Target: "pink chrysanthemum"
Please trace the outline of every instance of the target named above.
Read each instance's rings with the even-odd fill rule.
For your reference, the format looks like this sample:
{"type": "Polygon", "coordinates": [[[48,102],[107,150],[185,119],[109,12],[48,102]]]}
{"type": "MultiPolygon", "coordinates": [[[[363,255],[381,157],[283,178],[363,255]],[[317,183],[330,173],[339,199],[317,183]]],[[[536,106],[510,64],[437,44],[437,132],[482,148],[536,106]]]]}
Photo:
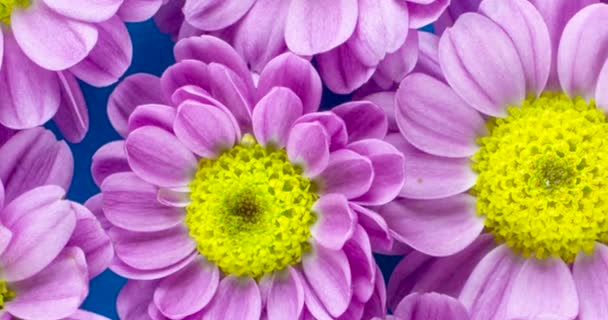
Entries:
{"type": "Polygon", "coordinates": [[[94,215],[83,206],[64,199],[66,189],[71,182],[73,162],[70,150],[64,142],[58,142],[50,131],[40,128],[35,128],[19,132],[9,137],[3,136],[3,143],[0,150],[4,160],[0,169],[0,318],[33,320],[46,319],[67,319],[84,320],[105,318],[78,309],[88,292],[88,281],[107,267],[113,257],[113,249],[109,239],[94,215]]]}
{"type": "Polygon", "coordinates": [[[52,118],[68,140],[76,142],[82,139],[88,128],[88,117],[85,101],[76,80],[80,79],[94,86],[106,86],[118,80],[130,65],[132,56],[132,45],[124,21],[136,21],[145,20],[157,11],[162,1],[120,0],[105,0],[101,1],[81,0],[77,5],[71,0],[1,0],[0,5],[0,124],[15,129],[29,128],[43,124],[52,118]]]}
{"type": "Polygon", "coordinates": [[[608,282],[608,221],[605,217],[607,168],[608,122],[605,114],[608,109],[608,29],[603,26],[608,19],[608,5],[599,3],[587,6],[581,2],[559,1],[487,0],[481,2],[478,12],[462,14],[439,38],[437,56],[441,76],[415,73],[405,78],[396,94],[395,119],[403,135],[390,135],[387,139],[405,154],[408,170],[402,197],[380,210],[397,239],[420,251],[408,254],[388,284],[391,307],[408,292],[437,291],[457,295],[475,319],[603,319],[608,305],[608,296],[603,288],[608,282]]]}
{"type": "Polygon", "coordinates": [[[274,57],[288,50],[303,56],[315,56],[320,74],[325,84],[333,91],[339,93],[350,93],[373,77],[383,86],[387,86],[388,78],[404,71],[392,68],[396,63],[379,63],[386,58],[393,61],[404,60],[408,63],[416,51],[415,29],[431,23],[441,14],[448,4],[448,0],[405,0],[389,1],[345,0],[336,1],[332,0],[317,1],[299,0],[284,1],[280,0],[233,0],[227,1],[205,0],[168,1],[156,16],[156,20],[162,30],[172,33],[180,38],[203,33],[212,33],[230,42],[252,68],[257,73],[274,57]]]}
{"type": "Polygon", "coordinates": [[[263,313],[271,318],[359,319],[373,293],[378,272],[370,250],[372,245],[390,247],[391,241],[383,219],[369,207],[390,203],[403,186],[404,157],[392,146],[382,140],[387,132],[387,120],[382,110],[370,102],[354,102],[341,105],[328,112],[317,112],[321,96],[321,80],[309,62],[290,53],[283,54],[270,61],[261,73],[256,87],[245,63],[227,43],[210,36],[182,39],[175,47],[176,62],[160,78],[141,74],[126,79],[110,97],[109,112],[112,123],[125,140],[113,142],[101,148],[93,159],[93,175],[103,193],[95,201],[110,223],[109,232],[117,253],[110,269],[135,281],[125,288],[118,307],[122,318],[130,319],[132,312],[147,312],[150,318],[159,313],[170,319],[189,317],[211,319],[259,319],[263,313]]]}

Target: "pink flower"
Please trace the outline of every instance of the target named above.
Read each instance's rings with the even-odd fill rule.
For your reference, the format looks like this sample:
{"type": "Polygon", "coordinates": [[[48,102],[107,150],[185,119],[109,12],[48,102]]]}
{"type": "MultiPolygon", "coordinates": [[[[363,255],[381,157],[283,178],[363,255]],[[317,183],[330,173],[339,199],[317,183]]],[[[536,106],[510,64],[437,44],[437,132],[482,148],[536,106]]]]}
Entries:
{"type": "Polygon", "coordinates": [[[601,3],[587,5],[586,1],[559,1],[483,0],[477,11],[461,14],[439,39],[436,53],[437,63],[426,63],[427,70],[406,76],[396,93],[394,115],[401,134],[392,134],[386,138],[406,156],[406,182],[400,198],[379,210],[393,232],[395,239],[419,251],[409,253],[393,274],[388,287],[389,303],[392,307],[408,293],[435,291],[459,297],[473,319],[601,319],[608,305],[605,291],[608,244],[604,202],[608,138],[608,124],[605,113],[608,108],[608,29],[602,27],[608,19],[608,5],[601,3]]]}
{"type": "Polygon", "coordinates": [[[314,56],[320,73],[326,86],[336,93],[350,93],[372,78],[377,68],[381,69],[376,77],[386,86],[387,77],[403,73],[401,69],[393,70],[390,63],[380,66],[382,59],[411,61],[411,56],[416,52],[416,38],[413,30],[432,23],[448,5],[448,0],[397,0],[383,1],[353,0],[320,0],[316,1],[300,0],[260,0],[202,1],[169,1],[159,12],[155,18],[161,29],[181,38],[202,33],[210,33],[229,41],[255,72],[259,72],[270,59],[288,50],[303,56],[314,56]],[[414,35],[407,40],[409,32],[414,35]]]}
{"type": "Polygon", "coordinates": [[[117,130],[125,139],[105,145],[94,156],[92,170],[95,181],[101,186],[102,196],[93,198],[94,212],[103,211],[117,254],[110,267],[113,271],[134,281],[129,282],[118,302],[122,319],[145,311],[150,319],[159,314],[171,319],[206,317],[213,319],[259,319],[262,314],[297,319],[301,317],[359,319],[373,295],[378,275],[371,247],[390,248],[393,244],[383,219],[372,208],[390,202],[403,187],[404,159],[396,149],[384,141],[388,126],[387,119],[380,108],[369,102],[346,103],[326,112],[318,112],[321,93],[321,80],[308,61],[287,52],[271,60],[262,71],[256,87],[244,62],[228,44],[211,36],[184,38],[176,44],[175,53],[177,62],[159,78],[142,74],[127,78],[111,96],[109,104],[110,119],[117,130]]]}
{"type": "Polygon", "coordinates": [[[0,318],[5,319],[93,319],[106,319],[78,309],[88,293],[88,281],[106,268],[113,256],[113,249],[108,237],[94,215],[83,206],[65,199],[65,190],[71,182],[73,162],[71,153],[65,142],[58,142],[50,131],[40,128],[33,128],[15,134],[4,142],[0,148],[4,160],[0,169],[0,266],[0,318]]]}
{"type": "Polygon", "coordinates": [[[13,129],[22,129],[41,125],[52,118],[68,140],[76,142],[82,139],[88,128],[88,117],[85,102],[77,82],[80,79],[94,86],[106,86],[118,80],[130,65],[132,54],[132,46],[124,21],[143,20],[155,13],[161,1],[126,0],[80,1],[77,6],[70,0],[10,0],[0,7],[0,114],[0,124],[13,129]]]}

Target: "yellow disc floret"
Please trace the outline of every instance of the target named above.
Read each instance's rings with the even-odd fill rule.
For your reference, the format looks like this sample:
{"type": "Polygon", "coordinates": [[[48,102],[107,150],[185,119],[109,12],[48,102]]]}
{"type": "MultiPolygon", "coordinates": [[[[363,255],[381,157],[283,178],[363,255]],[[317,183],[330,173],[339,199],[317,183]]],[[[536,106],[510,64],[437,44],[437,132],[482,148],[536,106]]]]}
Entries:
{"type": "Polygon", "coordinates": [[[0,310],[4,309],[4,305],[15,297],[15,292],[9,289],[5,281],[0,280],[0,310]]]}
{"type": "Polygon", "coordinates": [[[195,177],[190,185],[192,202],[187,208],[186,222],[191,236],[196,240],[198,252],[219,266],[224,273],[240,276],[245,275],[259,278],[265,274],[299,263],[302,255],[309,247],[310,227],[315,220],[315,216],[311,209],[318,197],[311,181],[301,175],[302,170],[289,162],[285,151],[266,148],[258,144],[250,135],[246,135],[240,144],[225,152],[216,159],[202,159],[195,177]]]}
{"type": "Polygon", "coordinates": [[[471,193],[476,194],[478,214],[485,217],[486,229],[495,235],[497,239],[526,256],[534,256],[540,259],[555,256],[571,263],[579,251],[592,253],[595,241],[608,242],[608,134],[608,125],[605,114],[596,108],[592,100],[589,104],[581,98],[571,99],[564,94],[554,93],[545,93],[540,97],[527,99],[522,106],[508,108],[508,116],[501,119],[491,119],[488,123],[489,135],[479,139],[480,149],[473,157],[473,167],[478,173],[478,180],[471,193]]]}
{"type": "Polygon", "coordinates": [[[1,21],[6,24],[10,24],[10,19],[12,11],[16,5],[17,6],[25,7],[29,6],[30,2],[29,0],[0,0],[0,21],[1,21]]]}

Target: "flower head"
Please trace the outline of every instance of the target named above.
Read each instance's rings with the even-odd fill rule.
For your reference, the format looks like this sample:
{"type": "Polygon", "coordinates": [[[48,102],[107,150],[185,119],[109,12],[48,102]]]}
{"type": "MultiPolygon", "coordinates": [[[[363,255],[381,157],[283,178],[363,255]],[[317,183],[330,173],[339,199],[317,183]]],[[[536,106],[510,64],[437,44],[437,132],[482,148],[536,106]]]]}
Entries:
{"type": "Polygon", "coordinates": [[[106,268],[113,256],[113,249],[108,237],[94,215],[85,207],[65,199],[65,190],[71,182],[73,161],[68,146],[63,142],[58,142],[50,131],[40,128],[35,128],[16,133],[7,139],[0,148],[5,160],[0,171],[0,266],[0,313],[3,317],[23,319],[67,319],[102,318],[77,309],[88,293],[88,281],[106,268]]]}
{"type": "Polygon", "coordinates": [[[410,291],[437,291],[458,295],[474,319],[515,319],[551,315],[564,318],[597,319],[606,306],[604,293],[595,284],[602,281],[608,228],[604,216],[605,146],[607,142],[608,74],[608,32],[596,27],[608,18],[607,4],[580,6],[572,4],[564,11],[560,1],[538,4],[517,0],[501,1],[484,0],[477,11],[461,14],[452,27],[446,29],[439,40],[437,54],[442,76],[414,73],[403,80],[396,95],[395,117],[402,134],[388,137],[409,159],[409,175],[400,199],[384,207],[382,213],[399,239],[425,254],[410,254],[395,274],[404,281],[391,280],[392,303],[410,291]],[[446,270],[432,280],[424,274],[414,276],[408,268],[418,261],[427,261],[428,270],[446,270]]]}
{"type": "Polygon", "coordinates": [[[415,29],[431,23],[443,12],[449,2],[444,0],[424,1],[365,1],[361,0],[319,1],[293,0],[289,1],[255,0],[208,1],[184,0],[168,2],[155,17],[161,29],[180,38],[207,33],[216,35],[230,42],[255,72],[259,72],[271,59],[288,50],[303,56],[315,56],[323,82],[333,91],[339,93],[351,93],[373,77],[385,89],[395,81],[394,77],[404,77],[415,62],[416,42],[415,29]],[[379,63],[385,58],[390,61],[383,64],[379,63]]]}
{"type": "Polygon", "coordinates": [[[100,208],[111,225],[108,230],[118,253],[110,269],[128,278],[148,282],[130,282],[123,295],[131,298],[130,287],[144,286],[154,303],[124,298],[123,318],[144,303],[151,318],[156,312],[174,320],[193,315],[229,319],[258,319],[262,313],[296,319],[307,313],[319,318],[360,317],[372,295],[378,274],[372,255],[371,246],[391,246],[384,219],[369,207],[389,203],[403,186],[403,157],[397,149],[382,140],[387,132],[388,122],[382,110],[370,102],[353,102],[340,105],[330,112],[318,112],[321,93],[321,80],[308,61],[289,53],[273,58],[262,71],[256,86],[245,63],[229,45],[213,36],[182,39],[175,48],[177,62],[159,78],[141,74],[126,79],[110,97],[109,118],[125,139],[105,145],[94,157],[92,173],[102,189],[100,208]]]}

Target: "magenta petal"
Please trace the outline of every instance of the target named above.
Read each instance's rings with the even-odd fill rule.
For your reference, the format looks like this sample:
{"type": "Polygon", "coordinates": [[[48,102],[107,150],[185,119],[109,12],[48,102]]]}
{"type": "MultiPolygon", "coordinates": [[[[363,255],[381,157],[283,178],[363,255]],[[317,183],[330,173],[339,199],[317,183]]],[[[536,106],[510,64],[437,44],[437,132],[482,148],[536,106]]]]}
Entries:
{"type": "Polygon", "coordinates": [[[154,292],[154,302],[162,314],[171,318],[182,318],[195,313],[204,308],[214,296],[219,283],[220,273],[217,267],[212,263],[199,256],[199,258],[193,261],[187,266],[178,272],[166,278],[162,279],[159,285],[154,292]]]}
{"type": "Polygon", "coordinates": [[[153,16],[160,8],[164,1],[162,0],[123,0],[117,14],[123,21],[128,22],[140,22],[148,19],[153,16]]]}
{"type": "Polygon", "coordinates": [[[260,72],[269,61],[287,50],[284,37],[285,21],[290,1],[276,0],[257,0],[253,5],[249,11],[243,18],[236,27],[233,43],[234,47],[250,66],[253,71],[260,72]]]}
{"type": "Polygon", "coordinates": [[[600,26],[608,17],[608,4],[595,4],[580,10],[567,24],[563,32],[558,51],[557,62],[558,75],[563,90],[572,97],[581,96],[586,99],[595,98],[598,77],[603,66],[608,60],[608,50],[606,46],[608,39],[608,29],[600,26]]]}
{"type": "Polygon", "coordinates": [[[68,317],[63,319],[64,320],[107,320],[109,319],[105,317],[91,312],[80,309],[68,317]]]}
{"type": "Polygon", "coordinates": [[[459,299],[471,314],[472,318],[495,319],[507,319],[507,305],[514,282],[524,262],[522,258],[512,253],[511,249],[503,244],[492,251],[483,258],[479,263],[470,276],[462,290],[459,299]]]}
{"type": "Polygon", "coordinates": [[[352,203],[350,205],[352,210],[357,214],[359,225],[364,228],[370,240],[371,245],[373,252],[389,252],[393,246],[393,239],[389,232],[389,228],[383,217],[374,211],[352,203]]]}
{"type": "Polygon", "coordinates": [[[416,66],[414,68],[414,72],[423,73],[445,82],[444,76],[439,63],[438,53],[439,39],[437,35],[428,32],[418,31],[418,58],[416,66]]]}
{"type": "Polygon", "coordinates": [[[259,101],[254,108],[252,118],[253,129],[257,142],[263,145],[275,145],[279,147],[284,147],[287,142],[288,135],[295,121],[302,115],[303,109],[301,100],[290,90],[284,87],[275,87],[259,101]]]}
{"type": "Polygon", "coordinates": [[[240,19],[249,9],[253,4],[255,0],[187,0],[183,9],[185,17],[188,23],[199,29],[207,31],[213,31],[222,29],[231,25],[240,19]]]}
{"type": "Polygon", "coordinates": [[[287,267],[286,270],[275,272],[261,279],[260,286],[267,286],[267,292],[265,297],[263,298],[266,303],[266,313],[269,319],[298,319],[302,311],[304,304],[304,286],[299,271],[291,267],[287,267]]]}
{"type": "Polygon", "coordinates": [[[118,172],[130,171],[130,169],[124,148],[124,140],[120,140],[107,143],[98,149],[92,158],[91,170],[93,179],[97,186],[101,186],[106,177],[118,172]]]}
{"type": "Polygon", "coordinates": [[[332,250],[339,250],[343,247],[345,242],[351,238],[357,224],[357,217],[348,205],[348,201],[343,195],[337,194],[331,194],[323,196],[316,201],[311,210],[317,213],[317,219],[315,223],[310,229],[312,236],[318,244],[332,250]]]}
{"type": "Polygon", "coordinates": [[[146,232],[165,230],[176,226],[182,222],[185,215],[184,209],[166,206],[157,201],[157,195],[159,191],[157,187],[146,182],[131,172],[122,172],[113,174],[106,178],[102,183],[101,188],[103,195],[103,207],[106,218],[114,225],[127,230],[146,232]]]}
{"type": "Polygon", "coordinates": [[[73,174],[73,157],[68,145],[63,141],[58,141],[52,132],[43,128],[34,128],[20,131],[10,139],[0,148],[0,152],[5,158],[0,164],[0,179],[4,182],[5,192],[5,201],[9,202],[19,195],[36,187],[48,185],[56,185],[67,190],[70,185],[73,174]]]}
{"type": "Polygon", "coordinates": [[[453,157],[468,157],[473,155],[478,149],[475,139],[487,132],[484,120],[478,112],[470,107],[454,93],[451,88],[442,82],[428,75],[417,73],[409,76],[402,81],[396,96],[396,120],[403,134],[409,142],[421,150],[438,156],[453,157]]]}
{"type": "Polygon", "coordinates": [[[160,281],[145,281],[129,280],[121,290],[118,296],[116,306],[117,312],[120,318],[121,319],[150,320],[146,313],[149,304],[152,299],[153,294],[160,281]]]}
{"type": "Polygon", "coordinates": [[[137,107],[131,114],[128,121],[128,131],[131,132],[141,127],[150,126],[158,127],[167,131],[173,134],[173,124],[176,118],[177,110],[173,107],[160,104],[145,104],[137,107]]]}
{"type": "Polygon", "coordinates": [[[193,85],[208,90],[209,88],[209,81],[210,77],[208,69],[208,65],[200,61],[194,60],[181,60],[170,66],[164,71],[161,77],[161,87],[163,95],[170,98],[177,89],[189,85],[193,85]]]}
{"type": "Polygon", "coordinates": [[[82,141],[88,130],[89,126],[89,117],[86,102],[76,78],[70,72],[58,72],[57,74],[61,90],[61,100],[58,111],[52,119],[64,137],[70,142],[75,143],[82,141]]]}
{"type": "Polygon", "coordinates": [[[388,126],[388,132],[395,132],[399,130],[395,120],[394,104],[395,98],[395,92],[389,91],[384,91],[380,92],[373,93],[360,99],[370,101],[374,104],[382,109],[387,118],[388,126]]]}
{"type": "Polygon", "coordinates": [[[394,85],[399,83],[408,74],[414,69],[417,63],[419,54],[418,46],[418,32],[411,31],[408,35],[403,45],[394,52],[386,55],[386,57],[379,63],[373,76],[373,80],[382,88],[386,90],[392,89],[394,85]]]}
{"type": "MultiPolygon", "coordinates": [[[[412,29],[421,28],[435,21],[444,11],[450,4],[452,2],[449,0],[435,0],[431,1],[409,1],[408,5],[410,17],[410,26],[412,29]]],[[[462,2],[461,0],[457,2],[462,2]]]]}
{"type": "Polygon", "coordinates": [[[319,72],[325,85],[332,91],[338,94],[348,94],[360,87],[371,78],[375,70],[375,66],[373,67],[367,66],[361,62],[348,46],[341,46],[330,51],[317,55],[316,58],[319,72]]]}
{"type": "Polygon", "coordinates": [[[156,127],[149,126],[138,129],[129,134],[125,144],[127,156],[131,169],[142,178],[151,183],[165,187],[176,187],[188,185],[194,172],[197,167],[197,158],[174,135],[162,129],[156,127]]]}
{"type": "Polygon", "coordinates": [[[117,274],[128,279],[143,280],[152,280],[164,278],[182,269],[199,256],[198,251],[193,251],[190,255],[176,263],[166,267],[155,269],[144,270],[135,268],[130,266],[115,256],[110,265],[110,269],[117,274]]]}
{"type": "Polygon", "coordinates": [[[361,226],[357,226],[352,238],[347,241],[343,250],[347,255],[351,269],[353,292],[353,296],[356,300],[363,301],[369,300],[373,293],[375,285],[376,277],[379,276],[376,269],[376,263],[372,254],[370,242],[365,230],[361,226]]]}
{"type": "Polygon", "coordinates": [[[320,302],[332,316],[336,317],[342,314],[347,309],[352,297],[351,278],[351,271],[347,257],[343,251],[335,251],[316,246],[311,254],[303,258],[302,262],[303,270],[309,285],[314,291],[320,302]]]}
{"type": "Polygon", "coordinates": [[[213,106],[186,101],[179,106],[178,113],[173,126],[176,135],[181,142],[193,152],[202,157],[207,158],[216,158],[223,151],[232,148],[240,139],[240,134],[234,127],[231,119],[228,114],[220,109],[213,106]]]}
{"type": "Polygon", "coordinates": [[[114,17],[97,25],[99,33],[98,41],[93,49],[87,56],[87,57],[74,66],[69,69],[75,76],[91,85],[98,87],[102,87],[107,86],[119,80],[131,64],[133,53],[133,49],[128,31],[124,23],[118,17],[114,17]]]}
{"type": "Polygon", "coordinates": [[[404,298],[395,310],[395,316],[405,319],[411,319],[418,318],[428,320],[464,320],[469,319],[468,312],[458,300],[450,296],[434,293],[414,293],[404,298]]]}
{"type": "Polygon", "coordinates": [[[437,199],[444,198],[465,192],[474,186],[477,180],[477,175],[471,167],[471,161],[467,158],[448,158],[431,155],[423,152],[413,146],[406,141],[401,134],[391,134],[385,139],[403,153],[406,160],[406,178],[404,186],[400,193],[400,196],[412,199],[437,199]]]}
{"type": "Polygon", "coordinates": [[[0,255],[3,253],[10,243],[11,240],[13,236],[12,232],[4,226],[0,225],[0,255]]]}
{"type": "Polygon", "coordinates": [[[398,240],[407,244],[424,253],[435,256],[446,256],[451,255],[464,249],[476,239],[484,227],[483,219],[476,215],[475,197],[463,193],[452,197],[427,201],[428,200],[412,200],[401,198],[383,207],[381,214],[385,219],[389,227],[394,231],[393,235],[398,240]]]}
{"type": "Polygon", "coordinates": [[[222,280],[214,298],[208,306],[204,315],[204,319],[247,320],[256,320],[260,319],[262,308],[261,294],[255,280],[249,277],[238,278],[230,274],[222,280]]]}
{"type": "Polygon", "coordinates": [[[46,69],[57,71],[66,69],[76,64],[86,57],[96,44],[98,35],[97,29],[94,25],[70,19],[53,12],[44,3],[37,1],[27,8],[14,10],[11,15],[11,26],[16,40],[25,53],[32,61],[46,69]]]}
{"type": "Polygon", "coordinates": [[[578,316],[580,320],[584,320],[601,319],[604,315],[606,310],[608,310],[608,293],[604,289],[608,282],[608,275],[605,271],[608,266],[608,247],[596,242],[594,251],[592,255],[588,255],[582,252],[577,255],[572,270],[578,296],[579,307],[580,307],[578,316]]]}
{"type": "Polygon", "coordinates": [[[126,137],[128,130],[128,119],[135,108],[139,105],[154,103],[163,103],[161,87],[159,78],[150,74],[138,73],[130,76],[121,81],[109,97],[107,110],[109,119],[113,127],[121,136],[126,137]]]}
{"type": "Polygon", "coordinates": [[[182,226],[178,226],[171,229],[155,232],[135,232],[114,228],[110,229],[108,233],[115,247],[116,257],[133,268],[144,270],[152,270],[165,268],[177,264],[196,250],[196,244],[188,235],[186,228],[182,226]]]}
{"type": "Polygon", "coordinates": [[[295,0],[291,2],[288,14],[285,32],[286,43],[289,49],[297,54],[304,55],[312,55],[328,51],[338,46],[346,41],[353,34],[357,22],[358,12],[358,5],[356,0],[317,0],[313,1],[303,0],[295,0]]]}
{"type": "Polygon", "coordinates": [[[108,267],[114,256],[114,251],[110,239],[95,216],[86,207],[76,203],[72,203],[71,207],[76,217],[76,227],[67,246],[77,246],[82,250],[86,258],[88,273],[90,279],[96,276],[102,272],[108,267]]]}
{"type": "Polygon", "coordinates": [[[208,68],[209,74],[208,85],[210,94],[229,109],[243,130],[248,130],[251,126],[251,114],[254,103],[253,89],[249,88],[248,83],[251,78],[241,78],[231,69],[221,64],[213,63],[208,68]]]}
{"type": "Polygon", "coordinates": [[[439,59],[446,78],[452,89],[465,101],[477,110],[491,116],[500,117],[506,115],[506,107],[510,105],[518,105],[526,98],[524,71],[516,49],[508,35],[502,28],[486,17],[475,13],[466,13],[460,16],[452,28],[444,32],[439,43],[439,59]]]}
{"type": "Polygon", "coordinates": [[[402,153],[388,143],[381,140],[369,139],[362,140],[349,144],[348,148],[371,160],[374,171],[374,179],[369,191],[352,201],[359,204],[368,205],[380,205],[385,204],[392,200],[398,195],[404,184],[405,178],[405,160],[402,153]]]}
{"type": "Polygon", "coordinates": [[[69,202],[62,199],[66,193],[58,186],[45,186],[32,189],[16,198],[3,209],[1,218],[3,225],[13,232],[13,237],[9,245],[0,257],[2,278],[8,281],[18,281],[29,277],[46,267],[61,251],[68,241],[76,225],[76,219],[70,208],[69,202]]]}
{"type": "Polygon", "coordinates": [[[331,152],[342,149],[348,143],[348,136],[346,126],[343,119],[331,111],[326,111],[322,112],[317,112],[306,114],[298,119],[295,124],[306,123],[320,123],[330,137],[330,150],[331,152]]]}
{"type": "Polygon", "coordinates": [[[294,126],[290,132],[286,147],[289,160],[293,163],[304,167],[304,174],[308,177],[313,177],[321,173],[327,167],[329,160],[329,136],[321,124],[317,123],[299,123],[294,126]]]}
{"type": "Polygon", "coordinates": [[[321,101],[322,85],[320,77],[310,62],[291,53],[285,53],[271,60],[261,72],[258,87],[258,97],[260,98],[268,93],[274,87],[286,87],[292,90],[302,101],[304,114],[313,112],[318,110],[321,101]]]}
{"type": "Polygon", "coordinates": [[[305,298],[305,307],[302,316],[303,319],[308,320],[332,320],[334,319],[328,312],[319,299],[315,293],[313,289],[307,281],[303,281],[305,298]]]}
{"type": "Polygon", "coordinates": [[[546,314],[558,315],[566,319],[573,319],[578,315],[579,309],[579,298],[577,294],[573,277],[569,266],[559,258],[551,258],[541,261],[532,258],[528,258],[519,272],[517,276],[513,281],[513,286],[510,293],[507,310],[507,318],[526,318],[546,314]]]}
{"type": "Polygon", "coordinates": [[[5,309],[13,316],[24,319],[58,319],[70,316],[76,311],[88,293],[88,281],[87,266],[84,255],[80,249],[72,247],[66,249],[52,262],[44,269],[32,277],[22,281],[11,284],[18,293],[14,299],[4,305],[5,309]]]}
{"type": "Polygon", "coordinates": [[[385,281],[381,271],[377,265],[376,268],[376,275],[375,288],[370,299],[366,302],[363,314],[363,319],[372,319],[376,320],[385,319],[387,312],[386,308],[387,304],[386,290],[385,281]]]}
{"type": "Polygon", "coordinates": [[[123,0],[82,0],[77,7],[71,0],[43,0],[47,6],[56,12],[64,16],[78,20],[90,22],[101,22],[110,19],[116,13],[123,2],[123,0]]]}
{"type": "Polygon", "coordinates": [[[59,108],[60,100],[60,88],[55,73],[44,69],[32,62],[23,52],[10,32],[4,32],[4,53],[2,67],[0,71],[0,124],[15,129],[23,129],[41,125],[53,117],[59,108]]]}
{"type": "Polygon", "coordinates": [[[388,122],[387,117],[383,110],[372,102],[366,101],[355,101],[342,104],[332,109],[332,111],[340,116],[344,121],[346,125],[350,143],[359,140],[375,138],[378,139],[383,139],[387,133],[388,127],[388,122]]]}
{"type": "Polygon", "coordinates": [[[552,48],[548,30],[541,14],[536,10],[532,4],[526,1],[510,0],[506,1],[500,0],[491,0],[482,2],[478,11],[490,18],[504,30],[512,40],[516,50],[518,51],[526,80],[526,88],[528,92],[532,92],[538,95],[545,89],[549,74],[551,65],[551,54],[552,48]]]}
{"type": "Polygon", "coordinates": [[[338,193],[343,195],[350,199],[360,196],[367,192],[371,186],[374,178],[373,166],[371,161],[355,152],[343,149],[330,153],[329,162],[325,169],[316,180],[317,180],[320,186],[320,190],[321,194],[338,193]]]}

